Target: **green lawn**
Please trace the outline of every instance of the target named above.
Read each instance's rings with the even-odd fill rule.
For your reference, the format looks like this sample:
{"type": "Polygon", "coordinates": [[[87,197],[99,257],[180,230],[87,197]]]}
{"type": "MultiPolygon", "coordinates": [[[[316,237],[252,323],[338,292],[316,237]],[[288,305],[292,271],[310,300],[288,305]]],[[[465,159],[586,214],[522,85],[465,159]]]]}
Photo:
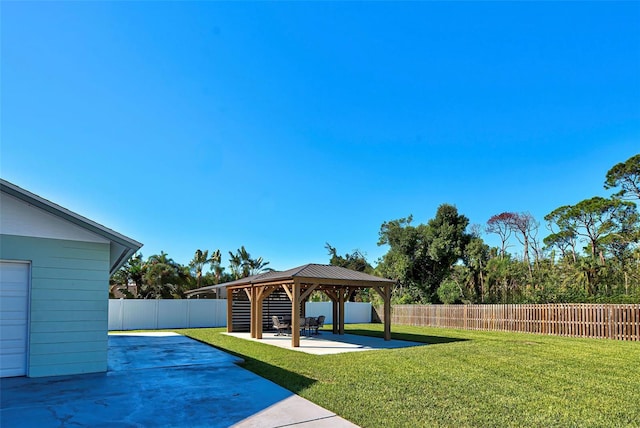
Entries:
{"type": "MultiPolygon", "coordinates": [[[[428,346],[320,356],[292,351],[222,335],[223,329],[190,329],[176,331],[245,358],[244,367],[322,406],[363,427],[464,427],[607,427],[640,426],[640,343],[590,339],[579,339],[523,334],[467,331],[425,327],[393,326],[393,338],[426,342],[428,346]]],[[[382,324],[346,325],[346,333],[382,335],[382,324]]]]}

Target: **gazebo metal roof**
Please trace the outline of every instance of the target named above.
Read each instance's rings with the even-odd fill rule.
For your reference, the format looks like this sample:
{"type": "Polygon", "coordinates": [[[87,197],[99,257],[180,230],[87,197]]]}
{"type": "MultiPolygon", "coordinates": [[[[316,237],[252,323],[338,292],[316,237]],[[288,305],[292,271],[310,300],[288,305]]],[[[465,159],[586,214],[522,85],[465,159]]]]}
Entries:
{"type": "Polygon", "coordinates": [[[222,284],[207,286],[185,292],[186,296],[191,296],[209,293],[217,289],[228,288],[243,288],[250,285],[257,285],[265,283],[281,282],[289,282],[295,279],[307,279],[312,283],[318,283],[321,285],[333,285],[337,283],[356,287],[360,286],[365,287],[369,287],[373,284],[383,285],[387,283],[394,284],[396,281],[337,266],[318,264],[308,264],[283,271],[272,271],[250,276],[222,284]]]}

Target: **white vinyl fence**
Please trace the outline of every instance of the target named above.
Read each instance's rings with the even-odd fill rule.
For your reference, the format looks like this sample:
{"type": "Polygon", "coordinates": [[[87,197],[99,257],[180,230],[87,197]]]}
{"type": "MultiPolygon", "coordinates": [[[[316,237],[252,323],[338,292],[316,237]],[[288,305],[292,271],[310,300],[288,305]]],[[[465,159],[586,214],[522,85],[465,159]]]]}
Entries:
{"type": "Polygon", "coordinates": [[[151,299],[109,299],[108,330],[160,329],[177,328],[220,327],[226,326],[226,300],[204,299],[177,299],[173,300],[151,299]]]}
{"type": "MultiPolygon", "coordinates": [[[[352,302],[345,302],[345,324],[364,323],[371,323],[372,308],[370,303],[352,302]]],[[[325,324],[333,324],[332,313],[333,315],[332,302],[306,302],[305,315],[309,317],[316,317],[321,315],[325,315],[325,324]]]]}
{"type": "MultiPolygon", "coordinates": [[[[109,299],[109,315],[108,326],[109,330],[159,329],[181,328],[226,327],[227,301],[224,299],[178,299],[174,300],[109,299]]],[[[370,303],[345,302],[345,323],[370,323],[372,310],[370,303]]],[[[325,323],[332,324],[332,302],[306,302],[306,316],[313,316],[326,315],[325,323]]]]}

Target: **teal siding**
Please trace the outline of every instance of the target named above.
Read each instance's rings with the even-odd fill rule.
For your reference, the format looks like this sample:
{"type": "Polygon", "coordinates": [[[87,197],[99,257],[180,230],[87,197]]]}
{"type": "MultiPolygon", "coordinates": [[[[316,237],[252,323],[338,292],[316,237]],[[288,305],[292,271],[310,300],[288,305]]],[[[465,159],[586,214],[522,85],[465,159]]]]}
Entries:
{"type": "MultiPolygon", "coordinates": [[[[66,352],[73,352],[73,354],[91,352],[106,352],[104,341],[79,341],[77,342],[64,343],[64,347],[61,347],[59,343],[49,343],[38,345],[38,352],[39,352],[46,357],[55,354],[60,354],[62,349],[66,352]]],[[[32,354],[32,359],[36,358],[36,354],[32,354]]]]}
{"type": "MultiPolygon", "coordinates": [[[[31,309],[33,312],[40,311],[76,311],[78,303],[74,300],[54,301],[49,302],[40,300],[36,300],[31,303],[31,309]]],[[[83,310],[88,311],[103,311],[108,308],[108,302],[104,302],[99,300],[85,300],[83,304],[83,310]]]]}
{"type": "MultiPolygon", "coordinates": [[[[93,301],[101,299],[108,299],[108,288],[106,293],[106,294],[101,290],[77,290],[40,289],[32,291],[32,299],[53,301],[58,300],[58,297],[65,291],[70,291],[65,294],[66,299],[76,301],[93,301]]],[[[108,287],[108,279],[105,285],[108,287]]]]}
{"type": "Polygon", "coordinates": [[[107,371],[108,289],[110,250],[108,243],[96,243],[4,235],[0,235],[0,258],[6,260],[22,260],[31,261],[30,323],[28,376],[34,377],[107,371]]]}
{"type": "Polygon", "coordinates": [[[29,377],[36,377],[53,376],[77,374],[86,373],[105,372],[107,368],[103,361],[88,361],[88,356],[81,364],[77,362],[62,363],[62,362],[51,365],[41,366],[33,366],[30,368],[29,377]],[[84,371],[77,371],[80,367],[84,371]]]}
{"type": "MultiPolygon", "coordinates": [[[[32,279],[43,279],[48,280],[52,279],[71,280],[80,278],[82,279],[94,281],[98,281],[103,280],[104,270],[84,269],[74,269],[61,266],[59,267],[32,267],[32,279]]],[[[78,260],[78,263],[84,263],[84,260],[78,260]]]]}
{"type": "Polygon", "coordinates": [[[31,344],[36,344],[43,345],[52,343],[55,344],[62,344],[62,346],[66,346],[67,344],[85,342],[89,342],[95,339],[96,335],[96,331],[78,331],[76,332],[66,331],[64,332],[31,332],[30,338],[31,344]]]}

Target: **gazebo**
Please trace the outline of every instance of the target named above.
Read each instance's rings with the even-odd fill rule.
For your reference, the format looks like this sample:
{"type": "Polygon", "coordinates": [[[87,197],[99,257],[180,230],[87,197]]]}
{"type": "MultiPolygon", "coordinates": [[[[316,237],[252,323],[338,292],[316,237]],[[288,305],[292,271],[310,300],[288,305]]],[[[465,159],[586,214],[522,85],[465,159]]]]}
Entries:
{"type": "Polygon", "coordinates": [[[300,347],[300,321],[302,304],[308,300],[312,292],[317,291],[323,292],[332,301],[333,321],[333,334],[344,334],[345,304],[357,290],[369,288],[375,290],[384,300],[384,340],[391,340],[390,320],[391,308],[391,291],[395,281],[332,265],[307,264],[284,271],[274,271],[255,275],[218,285],[203,287],[185,293],[189,297],[201,294],[206,294],[226,287],[227,299],[227,332],[233,332],[233,292],[237,291],[246,293],[250,303],[250,333],[252,338],[261,339],[263,331],[263,301],[276,290],[284,290],[291,303],[291,347],[300,347]]]}

